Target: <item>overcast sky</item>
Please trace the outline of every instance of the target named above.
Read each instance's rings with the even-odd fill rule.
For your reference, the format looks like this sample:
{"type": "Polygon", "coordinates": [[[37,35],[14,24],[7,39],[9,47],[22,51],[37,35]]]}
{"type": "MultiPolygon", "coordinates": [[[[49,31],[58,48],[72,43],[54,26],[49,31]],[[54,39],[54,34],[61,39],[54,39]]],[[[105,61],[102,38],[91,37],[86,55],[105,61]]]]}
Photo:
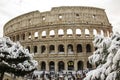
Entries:
{"type": "Polygon", "coordinates": [[[48,11],[50,11],[52,7],[67,6],[90,6],[95,7],[104,8],[106,12],[110,22],[111,23],[113,27],[113,31],[115,32],[118,31],[119,33],[120,29],[120,0],[0,0],[0,38],[3,34],[3,26],[4,26],[6,22],[15,17],[28,12],[38,10],[41,12],[48,11]]]}

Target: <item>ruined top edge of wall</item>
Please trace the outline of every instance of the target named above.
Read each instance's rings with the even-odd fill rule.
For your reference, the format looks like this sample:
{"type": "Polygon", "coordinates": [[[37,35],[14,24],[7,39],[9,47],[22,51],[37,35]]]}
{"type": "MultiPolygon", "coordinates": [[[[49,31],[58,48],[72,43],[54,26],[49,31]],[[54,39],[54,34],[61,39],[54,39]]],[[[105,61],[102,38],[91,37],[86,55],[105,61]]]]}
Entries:
{"type": "Polygon", "coordinates": [[[62,6],[58,7],[54,7],[50,10],[53,11],[63,9],[77,9],[75,10],[80,9],[98,9],[96,10],[100,9],[98,10],[103,10],[105,9],[94,7],[82,6],[62,6]]]}
{"type": "Polygon", "coordinates": [[[105,18],[106,18],[106,19],[103,19],[107,21],[107,19],[106,13],[105,14],[104,9],[93,7],[78,6],[61,6],[59,7],[54,7],[49,11],[40,12],[39,10],[34,11],[23,14],[12,19],[5,24],[4,29],[10,26],[11,25],[13,25],[17,23],[18,24],[22,22],[20,21],[24,22],[22,21],[28,20],[29,22],[29,18],[31,20],[36,18],[37,19],[38,19],[40,23],[42,21],[42,17],[45,16],[47,18],[46,22],[51,22],[49,21],[53,22],[57,21],[58,16],[62,14],[63,17],[66,17],[62,20],[71,20],[75,18],[73,18],[75,13],[75,15],[78,14],[79,14],[81,18],[77,18],[77,20],[79,19],[83,20],[81,19],[90,20],[85,17],[88,17],[94,15],[98,15],[98,17],[100,16],[101,18],[101,16],[105,18]],[[82,15],[83,17],[83,18],[81,17],[82,15]],[[70,18],[72,19],[67,19],[70,18]]]}
{"type": "Polygon", "coordinates": [[[34,16],[32,17],[36,16],[40,16],[41,14],[45,14],[43,15],[47,14],[54,13],[54,14],[59,12],[60,13],[73,12],[78,12],[87,10],[89,13],[89,9],[91,12],[93,9],[93,12],[97,10],[98,11],[99,10],[100,11],[104,11],[104,9],[100,8],[92,7],[78,6],[62,6],[60,7],[53,7],[51,10],[51,11],[40,12],[39,10],[33,11],[26,13],[23,14],[16,17],[12,19],[5,24],[7,24],[15,20],[15,22],[17,18],[18,19],[19,17],[19,19],[24,17],[25,15],[25,17],[34,16]]]}

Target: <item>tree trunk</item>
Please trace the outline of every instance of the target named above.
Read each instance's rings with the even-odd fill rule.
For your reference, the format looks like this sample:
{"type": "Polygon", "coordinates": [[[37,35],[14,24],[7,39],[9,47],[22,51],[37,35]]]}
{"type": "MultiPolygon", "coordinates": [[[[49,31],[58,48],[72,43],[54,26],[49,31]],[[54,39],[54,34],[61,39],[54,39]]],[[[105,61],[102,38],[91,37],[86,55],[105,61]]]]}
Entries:
{"type": "Polygon", "coordinates": [[[0,80],[3,80],[4,74],[4,72],[0,73],[0,80]]]}

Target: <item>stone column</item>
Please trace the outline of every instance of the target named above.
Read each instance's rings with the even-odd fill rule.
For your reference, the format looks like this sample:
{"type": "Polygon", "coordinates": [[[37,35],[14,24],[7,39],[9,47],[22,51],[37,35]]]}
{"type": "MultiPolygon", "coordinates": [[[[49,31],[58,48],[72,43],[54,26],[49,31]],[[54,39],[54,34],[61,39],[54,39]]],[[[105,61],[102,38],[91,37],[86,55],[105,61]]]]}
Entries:
{"type": "Polygon", "coordinates": [[[68,71],[67,59],[65,62],[65,70],[68,71]]]}
{"type": "Polygon", "coordinates": [[[40,29],[38,32],[38,39],[41,39],[42,31],[40,29]]]}
{"type": "Polygon", "coordinates": [[[73,30],[73,36],[75,39],[76,35],[76,29],[75,28],[71,29],[73,30]]]}
{"type": "Polygon", "coordinates": [[[85,41],[82,45],[83,54],[84,52],[86,55],[86,46],[85,41]]]}
{"type": "Polygon", "coordinates": [[[81,37],[85,37],[85,29],[83,27],[81,30],[81,37]]]}
{"type": "Polygon", "coordinates": [[[74,54],[78,54],[76,52],[77,47],[76,49],[76,44],[74,42],[73,47],[74,54]]]}
{"type": "Polygon", "coordinates": [[[33,53],[33,49],[31,44],[30,47],[30,53],[33,53]]]}
{"type": "Polygon", "coordinates": [[[64,50],[65,54],[67,54],[67,43],[65,41],[64,50]]]}
{"type": "Polygon", "coordinates": [[[41,70],[41,61],[38,61],[38,70],[41,70]]]}
{"type": "Polygon", "coordinates": [[[56,42],[55,44],[55,54],[59,53],[58,52],[58,46],[56,42]]]}
{"type": "Polygon", "coordinates": [[[97,34],[99,34],[100,36],[101,32],[100,29],[97,29],[97,34]]]}
{"type": "Polygon", "coordinates": [[[31,35],[31,39],[34,39],[34,32],[32,30],[31,35]]]}
{"type": "Polygon", "coordinates": [[[45,53],[48,54],[49,54],[49,45],[47,43],[46,48],[46,49],[45,53]]]}
{"type": "Polygon", "coordinates": [[[40,54],[41,53],[41,49],[39,44],[37,47],[38,47],[38,54],[40,54]]]}
{"type": "Polygon", "coordinates": [[[59,71],[58,70],[58,62],[59,61],[55,60],[55,72],[59,71]]]}
{"type": "Polygon", "coordinates": [[[84,59],[83,62],[84,65],[83,69],[86,69],[87,67],[87,59],[84,59]]]}
{"type": "Polygon", "coordinates": [[[26,32],[25,33],[25,40],[28,40],[28,34],[30,33],[26,32]]]}
{"type": "Polygon", "coordinates": [[[46,71],[49,71],[49,61],[46,61],[46,71]]]}
{"type": "Polygon", "coordinates": [[[34,53],[34,49],[35,45],[32,45],[32,53],[37,54],[35,53],[34,53]]]}
{"type": "Polygon", "coordinates": [[[89,29],[90,33],[90,37],[94,37],[93,32],[93,30],[91,29],[89,29]]]}
{"type": "Polygon", "coordinates": [[[55,29],[55,36],[57,39],[58,35],[58,31],[59,30],[55,29]]]}
{"type": "Polygon", "coordinates": [[[67,29],[64,29],[64,36],[66,39],[67,35],[67,29]]]}
{"type": "Polygon", "coordinates": [[[50,37],[49,32],[51,31],[47,30],[46,31],[46,38],[49,38],[50,37]]]}
{"type": "Polygon", "coordinates": [[[74,60],[74,70],[77,71],[77,60],[74,60]]]}

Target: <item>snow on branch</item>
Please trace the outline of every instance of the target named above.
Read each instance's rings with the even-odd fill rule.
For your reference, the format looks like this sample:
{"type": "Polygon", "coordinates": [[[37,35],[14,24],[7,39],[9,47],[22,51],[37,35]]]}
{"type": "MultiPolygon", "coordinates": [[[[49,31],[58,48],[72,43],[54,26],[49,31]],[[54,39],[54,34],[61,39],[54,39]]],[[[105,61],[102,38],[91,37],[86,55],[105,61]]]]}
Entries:
{"type": "Polygon", "coordinates": [[[117,70],[120,70],[120,34],[118,33],[114,34],[112,34],[112,36],[110,38],[101,36],[102,35],[97,35],[94,40],[93,42],[94,46],[98,49],[94,51],[93,55],[92,55],[88,58],[90,63],[94,65],[96,65],[97,68],[87,73],[86,78],[85,76],[84,80],[120,80],[120,71],[117,70]]]}
{"type": "Polygon", "coordinates": [[[38,65],[37,61],[33,60],[33,54],[30,54],[28,50],[28,49],[23,48],[19,42],[15,43],[11,41],[8,37],[2,37],[4,38],[0,38],[0,70],[1,68],[0,72],[6,72],[13,73],[20,76],[20,75],[24,75],[36,69],[37,65],[38,65]],[[22,74],[18,73],[20,72],[24,74],[22,74]]]}

